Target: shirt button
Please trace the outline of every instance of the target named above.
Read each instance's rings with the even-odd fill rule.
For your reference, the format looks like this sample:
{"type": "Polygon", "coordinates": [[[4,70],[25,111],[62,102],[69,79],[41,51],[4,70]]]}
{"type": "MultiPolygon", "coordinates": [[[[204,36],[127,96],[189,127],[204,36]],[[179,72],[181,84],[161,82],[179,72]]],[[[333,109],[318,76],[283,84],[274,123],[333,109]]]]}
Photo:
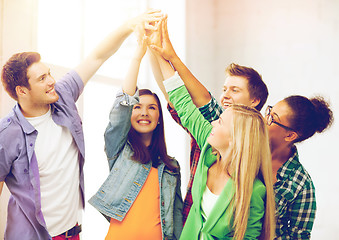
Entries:
{"type": "Polygon", "coordinates": [[[7,122],[10,122],[10,119],[7,119],[7,122]]]}
{"type": "Polygon", "coordinates": [[[31,142],[30,144],[31,148],[33,145],[31,142]]]}
{"type": "Polygon", "coordinates": [[[24,173],[28,173],[28,169],[24,169],[24,173]]]}

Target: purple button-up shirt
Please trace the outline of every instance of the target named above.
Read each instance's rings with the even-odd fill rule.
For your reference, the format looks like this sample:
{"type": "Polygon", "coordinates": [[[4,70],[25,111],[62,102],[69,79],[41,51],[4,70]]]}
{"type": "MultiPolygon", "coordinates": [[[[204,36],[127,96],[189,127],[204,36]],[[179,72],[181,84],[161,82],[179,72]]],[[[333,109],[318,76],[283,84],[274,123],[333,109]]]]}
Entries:
{"type": "MultiPolygon", "coordinates": [[[[38,164],[34,150],[37,133],[36,129],[26,120],[22,113],[18,104],[12,110],[5,118],[0,120],[0,181],[4,181],[11,193],[8,205],[8,212],[7,223],[5,233],[5,239],[12,240],[22,239],[29,240],[41,240],[52,239],[47,230],[41,207],[40,182],[38,164]]],[[[79,152],[78,156],[80,172],[80,187],[82,194],[83,207],[84,205],[84,181],[83,168],[85,152],[84,149],[84,139],[81,119],[78,113],[75,103],[82,92],[84,85],[80,77],[75,71],[71,71],[55,84],[55,89],[59,96],[59,100],[55,103],[51,104],[52,118],[56,124],[67,127],[71,133],[75,142],[79,152]]]]}

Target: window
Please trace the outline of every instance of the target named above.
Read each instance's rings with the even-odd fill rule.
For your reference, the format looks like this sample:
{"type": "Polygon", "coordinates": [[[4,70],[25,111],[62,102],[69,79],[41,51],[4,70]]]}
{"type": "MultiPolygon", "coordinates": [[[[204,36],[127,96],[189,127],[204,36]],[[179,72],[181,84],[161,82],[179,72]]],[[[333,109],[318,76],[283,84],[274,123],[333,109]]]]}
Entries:
{"type": "MultiPolygon", "coordinates": [[[[169,15],[168,24],[171,40],[177,52],[184,61],[185,25],[185,1],[177,0],[172,1],[158,0],[129,0],[121,1],[101,0],[97,1],[85,0],[76,0],[72,1],[64,0],[45,0],[39,2],[38,27],[38,51],[42,57],[42,61],[49,63],[56,80],[69,70],[75,67],[107,35],[123,23],[127,19],[142,13],[148,8],[160,9],[169,15]]],[[[136,39],[132,34],[122,45],[118,51],[102,66],[86,86],[82,97],[78,102],[79,109],[83,119],[86,149],[85,179],[86,199],[86,209],[83,219],[83,226],[82,239],[104,239],[107,233],[109,224],[98,211],[88,204],[87,200],[96,192],[108,175],[108,166],[104,150],[104,142],[103,135],[108,122],[109,112],[114,100],[116,91],[120,88],[123,79],[127,72],[132,54],[136,46],[136,39]]],[[[185,165],[188,161],[188,154],[189,146],[187,142],[187,135],[171,118],[166,109],[166,103],[154,80],[146,54],[140,68],[138,85],[143,88],[149,88],[156,92],[161,99],[164,111],[166,139],[169,154],[175,157],[181,163],[182,187],[184,197],[188,178],[188,170],[185,165]]]]}

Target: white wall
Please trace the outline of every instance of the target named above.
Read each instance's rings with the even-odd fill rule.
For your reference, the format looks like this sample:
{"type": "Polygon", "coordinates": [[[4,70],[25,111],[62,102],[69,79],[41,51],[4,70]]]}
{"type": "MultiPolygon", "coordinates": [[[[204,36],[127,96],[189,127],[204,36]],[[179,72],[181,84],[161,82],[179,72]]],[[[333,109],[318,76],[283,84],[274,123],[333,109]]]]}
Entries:
{"type": "MultiPolygon", "coordinates": [[[[339,119],[339,78],[339,2],[335,0],[296,1],[292,0],[277,1],[263,0],[239,0],[235,1],[225,0],[187,0],[187,14],[187,64],[198,79],[202,81],[207,88],[218,97],[224,80],[224,70],[227,65],[233,62],[255,68],[263,77],[268,86],[270,94],[267,103],[271,105],[291,94],[299,94],[309,97],[315,94],[321,94],[331,102],[335,117],[339,119]]],[[[320,135],[316,135],[298,146],[301,161],[311,175],[315,185],[318,210],[312,235],[312,239],[339,239],[337,232],[339,223],[336,219],[339,213],[337,201],[339,197],[339,184],[336,177],[339,164],[337,150],[338,145],[339,127],[336,120],[332,128],[320,135]]]]}

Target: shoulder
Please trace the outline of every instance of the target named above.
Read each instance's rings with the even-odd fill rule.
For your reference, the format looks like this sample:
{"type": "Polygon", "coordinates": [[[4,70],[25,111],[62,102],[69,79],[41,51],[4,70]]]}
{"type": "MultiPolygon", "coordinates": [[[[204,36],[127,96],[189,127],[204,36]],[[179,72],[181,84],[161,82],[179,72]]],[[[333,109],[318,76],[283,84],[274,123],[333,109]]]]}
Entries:
{"type": "Polygon", "coordinates": [[[173,169],[168,169],[170,168],[166,166],[165,168],[171,173],[176,174],[180,174],[180,165],[178,161],[173,157],[169,157],[169,161],[170,159],[169,163],[172,167],[173,165],[173,169]]]}
{"type": "Polygon", "coordinates": [[[180,169],[180,165],[178,161],[173,157],[170,157],[172,165],[178,169],[179,171],[180,169]]]}
{"type": "Polygon", "coordinates": [[[0,137],[1,141],[6,135],[7,137],[13,135],[18,136],[18,134],[23,133],[22,127],[20,125],[18,120],[17,120],[13,111],[11,111],[7,116],[1,119],[0,120],[0,137]]]}
{"type": "Polygon", "coordinates": [[[291,191],[296,192],[300,191],[303,189],[313,189],[314,187],[313,182],[309,174],[302,164],[299,162],[299,158],[297,154],[293,159],[290,159],[288,163],[283,167],[282,173],[282,181],[286,183],[283,185],[289,185],[291,190],[291,191]]]}
{"type": "Polygon", "coordinates": [[[0,120],[0,148],[1,150],[6,152],[6,156],[10,158],[14,158],[13,157],[18,155],[18,151],[22,151],[25,147],[26,143],[25,138],[25,134],[22,127],[19,122],[15,117],[15,116],[10,114],[0,120]]]}

